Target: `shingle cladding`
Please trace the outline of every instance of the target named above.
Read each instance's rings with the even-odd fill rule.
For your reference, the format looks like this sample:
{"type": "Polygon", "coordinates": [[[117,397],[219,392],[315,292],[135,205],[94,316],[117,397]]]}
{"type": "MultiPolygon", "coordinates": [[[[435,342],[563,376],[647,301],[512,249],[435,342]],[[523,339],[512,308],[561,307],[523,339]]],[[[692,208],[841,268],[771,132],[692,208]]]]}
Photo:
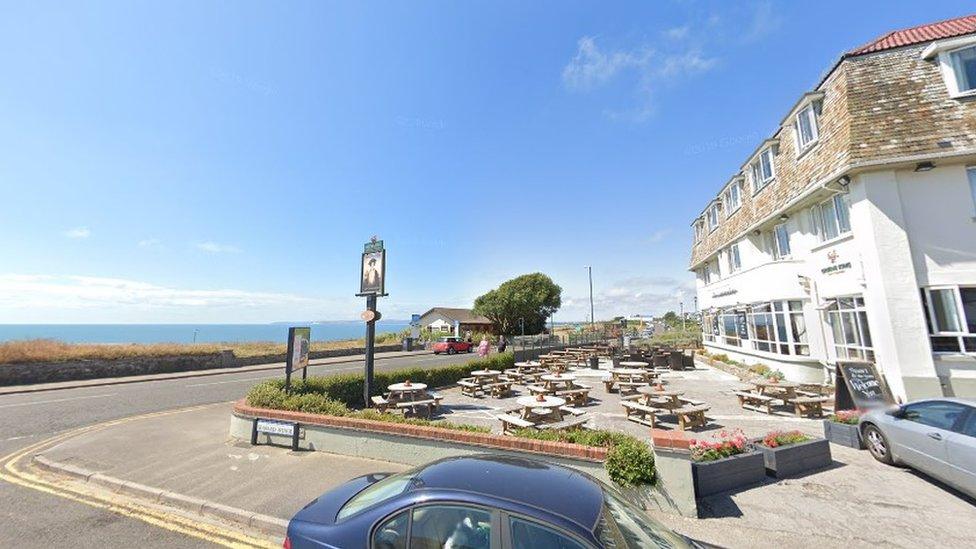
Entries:
{"type": "Polygon", "coordinates": [[[937,62],[923,60],[920,55],[926,43],[868,54],[848,57],[835,67],[819,88],[824,94],[820,118],[820,138],[815,146],[798,156],[793,117],[786,120],[776,136],[779,140],[779,153],[776,157],[776,180],[754,196],[748,183],[741,209],[693,246],[690,267],[695,268],[722,248],[742,237],[749,228],[780,211],[796,197],[831,174],[836,174],[864,164],[927,154],[943,154],[976,148],[976,100],[960,100],[950,98],[937,62]]]}

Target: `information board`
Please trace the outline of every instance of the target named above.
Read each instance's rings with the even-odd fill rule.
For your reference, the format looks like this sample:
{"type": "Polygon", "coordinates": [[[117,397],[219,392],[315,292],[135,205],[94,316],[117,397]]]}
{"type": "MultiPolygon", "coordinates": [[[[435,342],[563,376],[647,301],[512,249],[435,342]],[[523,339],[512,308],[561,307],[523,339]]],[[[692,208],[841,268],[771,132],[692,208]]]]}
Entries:
{"type": "Polygon", "coordinates": [[[865,409],[884,408],[895,403],[883,378],[871,362],[853,362],[839,362],[836,369],[835,394],[835,410],[865,409]]]}

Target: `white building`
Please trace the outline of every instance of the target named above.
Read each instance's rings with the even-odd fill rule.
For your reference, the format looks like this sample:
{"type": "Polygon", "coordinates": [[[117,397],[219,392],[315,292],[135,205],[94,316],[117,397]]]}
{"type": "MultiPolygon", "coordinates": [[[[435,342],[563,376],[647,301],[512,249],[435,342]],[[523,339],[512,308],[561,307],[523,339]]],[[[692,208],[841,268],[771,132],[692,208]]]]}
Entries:
{"type": "Polygon", "coordinates": [[[816,89],[801,96],[773,135],[761,144],[693,223],[695,235],[691,266],[696,275],[706,349],[746,363],[763,363],[798,381],[822,381],[832,376],[837,361],[852,358],[874,361],[897,398],[908,399],[941,395],[976,396],[976,15],[889,34],[842,57],[816,89]]]}

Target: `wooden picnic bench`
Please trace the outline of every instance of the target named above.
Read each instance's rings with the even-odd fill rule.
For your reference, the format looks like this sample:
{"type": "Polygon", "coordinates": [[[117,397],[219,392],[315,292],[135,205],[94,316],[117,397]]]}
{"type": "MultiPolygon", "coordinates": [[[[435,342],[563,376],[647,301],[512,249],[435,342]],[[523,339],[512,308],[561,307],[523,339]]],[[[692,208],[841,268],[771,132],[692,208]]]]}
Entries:
{"type": "Polygon", "coordinates": [[[523,428],[530,428],[535,426],[535,423],[522,418],[516,415],[506,414],[496,416],[502,423],[503,434],[510,435],[512,430],[523,428]]]}
{"type": "Polygon", "coordinates": [[[738,397],[741,408],[772,414],[772,405],[775,398],[757,393],[745,391],[737,391],[733,393],[738,397]]]}
{"type": "Polygon", "coordinates": [[[655,428],[655,417],[659,410],[632,400],[622,400],[621,404],[624,408],[626,419],[655,428]]]}
{"type": "Polygon", "coordinates": [[[378,412],[382,413],[386,412],[386,411],[392,403],[388,400],[382,396],[377,395],[371,397],[371,401],[378,412]]]}
{"type": "Polygon", "coordinates": [[[571,429],[575,427],[579,427],[588,422],[590,418],[586,416],[577,416],[571,418],[565,419],[561,421],[553,423],[544,423],[536,425],[536,428],[543,430],[564,430],[571,429]]]}
{"type": "Polygon", "coordinates": [[[500,398],[509,394],[512,390],[511,388],[512,382],[508,381],[502,381],[483,385],[482,388],[488,390],[494,398],[500,398]]]}
{"type": "Polygon", "coordinates": [[[479,396],[479,392],[483,394],[482,386],[476,382],[473,378],[463,378],[456,383],[461,387],[461,393],[466,396],[475,397],[479,396]]]}
{"type": "Polygon", "coordinates": [[[552,393],[552,390],[540,385],[526,385],[526,389],[533,395],[542,394],[548,394],[552,393]]]}
{"type": "Polygon", "coordinates": [[[437,401],[432,398],[428,399],[396,402],[396,408],[403,411],[410,410],[414,415],[418,415],[418,408],[422,408],[425,409],[425,417],[429,418],[432,414],[433,409],[438,405],[437,401]]]}
{"type": "Polygon", "coordinates": [[[589,393],[590,389],[587,387],[579,387],[573,389],[555,391],[555,395],[564,398],[569,402],[575,405],[585,405],[589,400],[589,393]]]}
{"type": "Polygon", "coordinates": [[[800,417],[823,417],[823,404],[829,402],[830,398],[825,396],[801,396],[796,398],[792,399],[791,403],[793,404],[796,415],[800,417]]]}
{"type": "Polygon", "coordinates": [[[683,431],[689,428],[705,427],[707,419],[704,413],[711,408],[706,405],[702,405],[694,406],[690,405],[679,408],[670,411],[677,417],[679,428],[683,431]]]}

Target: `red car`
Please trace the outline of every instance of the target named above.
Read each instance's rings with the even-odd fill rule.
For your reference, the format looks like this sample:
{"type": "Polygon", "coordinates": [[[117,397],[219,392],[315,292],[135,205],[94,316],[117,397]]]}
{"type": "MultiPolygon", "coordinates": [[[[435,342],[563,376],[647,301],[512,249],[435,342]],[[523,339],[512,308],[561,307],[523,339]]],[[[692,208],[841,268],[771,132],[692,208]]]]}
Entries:
{"type": "Polygon", "coordinates": [[[461,352],[465,352],[469,353],[473,351],[473,344],[456,337],[441,337],[433,346],[433,350],[434,354],[446,353],[452,355],[461,352]]]}

